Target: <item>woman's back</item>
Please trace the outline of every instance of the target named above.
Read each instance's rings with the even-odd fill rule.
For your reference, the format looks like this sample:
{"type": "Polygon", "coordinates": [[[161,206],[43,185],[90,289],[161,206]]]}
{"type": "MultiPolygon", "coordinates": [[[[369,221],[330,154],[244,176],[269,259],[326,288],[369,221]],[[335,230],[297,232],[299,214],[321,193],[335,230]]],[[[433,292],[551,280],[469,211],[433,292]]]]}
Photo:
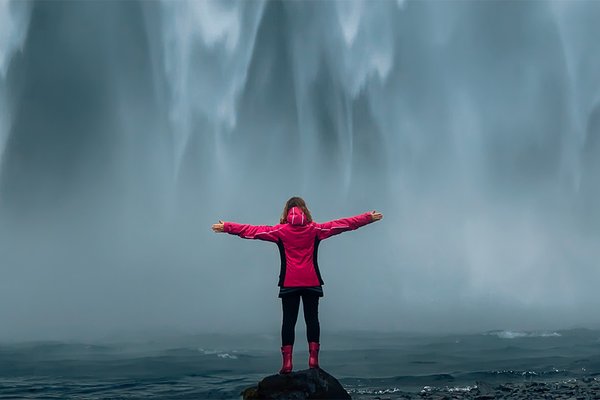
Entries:
{"type": "Polygon", "coordinates": [[[356,229],[373,221],[371,213],[366,213],[353,217],[341,219],[320,224],[310,221],[301,208],[293,207],[289,209],[284,223],[273,226],[256,226],[224,222],[224,231],[248,239],[258,239],[277,243],[280,252],[281,264],[280,276],[278,285],[284,287],[295,287],[318,286],[323,284],[317,261],[318,248],[320,241],[345,231],[356,229]]]}

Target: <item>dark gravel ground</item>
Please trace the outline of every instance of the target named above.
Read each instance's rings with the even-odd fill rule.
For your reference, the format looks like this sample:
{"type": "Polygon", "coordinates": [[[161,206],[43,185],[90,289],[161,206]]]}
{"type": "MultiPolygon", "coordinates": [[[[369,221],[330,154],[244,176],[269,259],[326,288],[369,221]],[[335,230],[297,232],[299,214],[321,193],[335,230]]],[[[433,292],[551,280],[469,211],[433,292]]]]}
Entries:
{"type": "Polygon", "coordinates": [[[522,400],[549,399],[562,399],[577,400],[600,399],[600,378],[584,378],[555,382],[530,382],[495,384],[490,384],[483,382],[477,382],[476,385],[462,388],[436,388],[426,387],[419,393],[411,393],[399,391],[377,395],[362,395],[358,393],[351,393],[353,399],[360,400],[395,400],[404,399],[408,400],[419,399],[442,400],[460,399],[469,400],[513,399],[522,400]]]}

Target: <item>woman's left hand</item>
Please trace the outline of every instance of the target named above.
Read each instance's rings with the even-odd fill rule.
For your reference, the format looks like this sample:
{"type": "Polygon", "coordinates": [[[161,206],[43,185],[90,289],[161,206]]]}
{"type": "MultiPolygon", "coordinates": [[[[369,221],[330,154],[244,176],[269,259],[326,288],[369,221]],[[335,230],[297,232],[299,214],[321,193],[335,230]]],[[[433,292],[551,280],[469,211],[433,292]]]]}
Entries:
{"type": "Polygon", "coordinates": [[[372,221],[377,221],[382,219],[383,218],[383,214],[379,212],[375,211],[372,211],[371,214],[372,221]]]}
{"type": "Polygon", "coordinates": [[[216,233],[220,233],[224,232],[224,222],[220,220],[218,221],[220,222],[212,225],[212,230],[216,233]]]}

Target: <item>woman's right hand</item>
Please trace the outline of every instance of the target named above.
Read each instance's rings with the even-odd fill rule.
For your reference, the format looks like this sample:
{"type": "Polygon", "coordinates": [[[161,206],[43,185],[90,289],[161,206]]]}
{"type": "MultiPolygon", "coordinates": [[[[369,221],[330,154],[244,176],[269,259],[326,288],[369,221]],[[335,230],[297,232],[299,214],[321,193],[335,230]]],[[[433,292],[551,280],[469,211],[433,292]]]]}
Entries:
{"type": "Polygon", "coordinates": [[[220,220],[219,219],[219,223],[215,224],[212,225],[212,230],[216,233],[220,233],[224,232],[224,222],[220,220]]]}
{"type": "Polygon", "coordinates": [[[372,221],[377,221],[382,219],[383,218],[383,214],[379,212],[375,211],[372,211],[371,214],[372,221]]]}

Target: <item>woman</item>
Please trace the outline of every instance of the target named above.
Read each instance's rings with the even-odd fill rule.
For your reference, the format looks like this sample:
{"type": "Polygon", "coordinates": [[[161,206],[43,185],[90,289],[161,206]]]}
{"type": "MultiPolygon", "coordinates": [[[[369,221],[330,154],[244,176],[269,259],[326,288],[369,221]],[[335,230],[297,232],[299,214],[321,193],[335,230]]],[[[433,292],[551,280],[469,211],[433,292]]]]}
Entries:
{"type": "Polygon", "coordinates": [[[274,226],[257,226],[220,221],[212,226],[213,231],[234,234],[246,239],[259,239],[277,243],[280,252],[281,266],[278,285],[280,289],[279,296],[282,300],[283,318],[281,333],[283,364],[279,373],[286,374],[292,372],[292,353],[295,336],[295,329],[299,308],[300,298],[302,298],[309,348],[309,368],[319,368],[318,359],[320,328],[318,318],[318,301],[323,295],[322,287],[323,283],[317,260],[318,245],[322,240],[345,231],[354,230],[369,223],[382,219],[383,215],[375,211],[364,213],[357,216],[321,223],[314,222],[304,200],[299,197],[292,197],[286,203],[279,224],[274,226]]]}

